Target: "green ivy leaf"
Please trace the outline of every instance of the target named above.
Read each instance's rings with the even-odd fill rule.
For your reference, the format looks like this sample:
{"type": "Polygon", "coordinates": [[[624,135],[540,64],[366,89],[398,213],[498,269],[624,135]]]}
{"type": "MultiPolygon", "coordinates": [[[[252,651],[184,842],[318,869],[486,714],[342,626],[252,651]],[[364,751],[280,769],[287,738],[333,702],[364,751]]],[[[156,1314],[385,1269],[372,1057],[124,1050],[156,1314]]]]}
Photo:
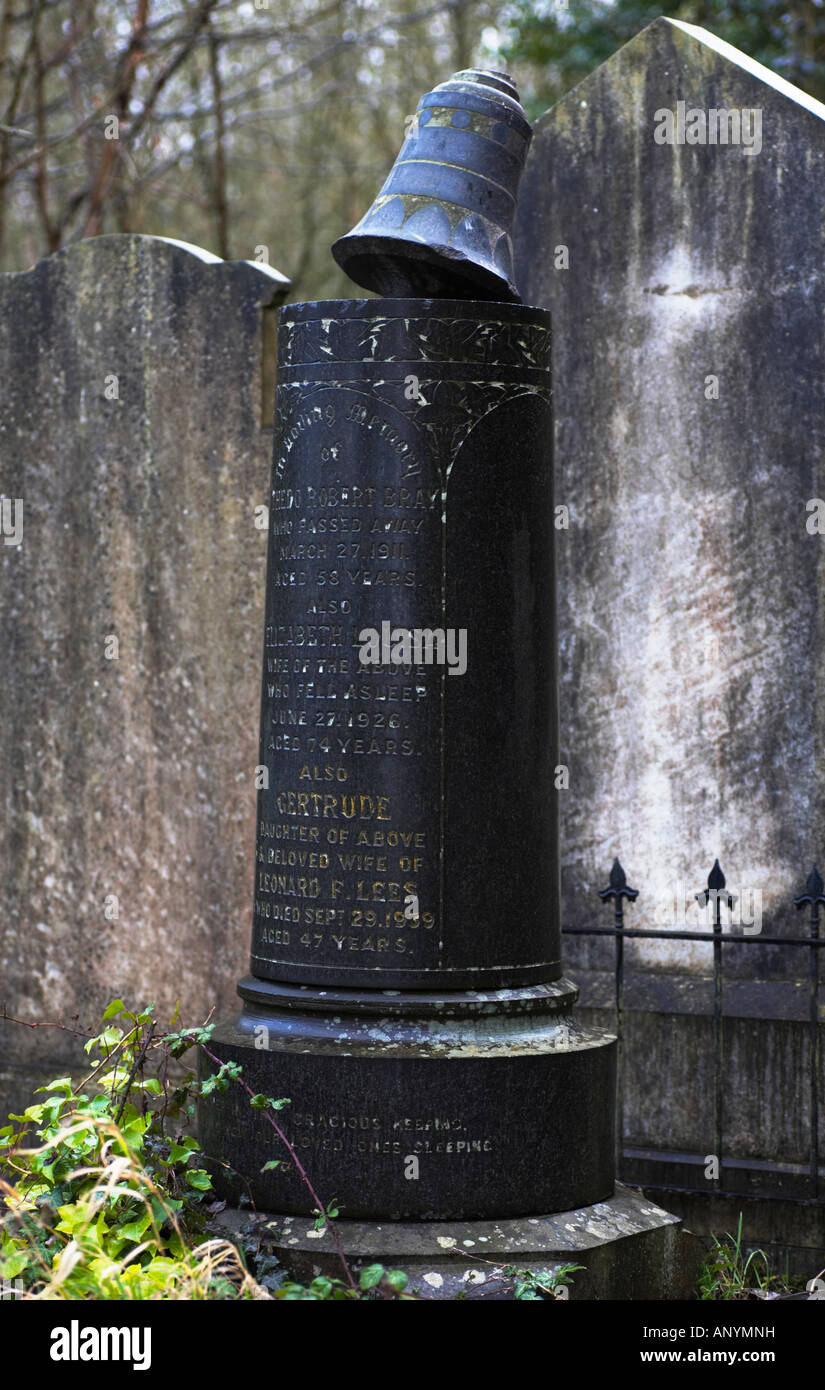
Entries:
{"type": "Polygon", "coordinates": [[[186,1172],[186,1181],[192,1187],[200,1191],[206,1191],[211,1189],[212,1183],[208,1173],[202,1169],[197,1169],[186,1172]]]}
{"type": "Polygon", "coordinates": [[[37,1088],[35,1093],[52,1092],[60,1091],[64,1096],[71,1096],[73,1088],[71,1077],[62,1077],[37,1088]]]}
{"type": "Polygon", "coordinates": [[[362,1270],[359,1277],[359,1285],[361,1289],[365,1291],[373,1288],[380,1284],[385,1274],[385,1270],[383,1264],[373,1264],[362,1270]]]}
{"type": "Polygon", "coordinates": [[[128,1223],[117,1228],[117,1235],[123,1239],[132,1243],[139,1244],[145,1232],[151,1223],[151,1214],[147,1212],[138,1220],[128,1223]]]}
{"type": "Polygon", "coordinates": [[[170,1146],[169,1163],[185,1162],[189,1157],[191,1153],[197,1151],[200,1147],[197,1141],[192,1137],[188,1137],[181,1142],[171,1141],[170,1146]]]}
{"type": "Polygon", "coordinates": [[[23,1250],[0,1262],[0,1277],[6,1280],[14,1280],[29,1265],[30,1255],[28,1250],[23,1250]]]}
{"type": "Polygon", "coordinates": [[[290,1100],[286,1098],[277,1099],[267,1096],[262,1093],[259,1093],[250,1099],[250,1104],[253,1108],[260,1109],[271,1109],[275,1111],[279,1111],[290,1104],[290,1100]]]}

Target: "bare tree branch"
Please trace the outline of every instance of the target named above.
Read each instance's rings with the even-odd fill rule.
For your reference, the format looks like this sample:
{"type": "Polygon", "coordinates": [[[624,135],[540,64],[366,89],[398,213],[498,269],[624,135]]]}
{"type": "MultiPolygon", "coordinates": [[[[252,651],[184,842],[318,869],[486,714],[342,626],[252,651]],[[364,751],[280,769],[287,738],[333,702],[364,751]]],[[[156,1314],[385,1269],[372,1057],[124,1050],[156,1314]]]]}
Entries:
{"type": "Polygon", "coordinates": [[[219,250],[218,254],[224,259],[230,259],[227,195],[226,190],[225,129],[223,97],[218,48],[211,22],[208,26],[209,34],[209,59],[215,115],[214,190],[214,206],[216,218],[219,250]]]}

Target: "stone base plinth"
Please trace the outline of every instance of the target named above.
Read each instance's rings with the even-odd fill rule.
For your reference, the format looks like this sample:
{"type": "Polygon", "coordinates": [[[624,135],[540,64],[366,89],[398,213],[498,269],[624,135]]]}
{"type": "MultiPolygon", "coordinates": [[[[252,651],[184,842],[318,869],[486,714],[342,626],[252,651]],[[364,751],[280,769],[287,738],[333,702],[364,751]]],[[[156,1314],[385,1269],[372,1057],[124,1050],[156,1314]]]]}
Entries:
{"type": "MultiPolygon", "coordinates": [[[[615,1038],[579,1023],[571,1009],[577,989],[566,980],[515,990],[435,994],[321,989],[249,980],[238,986],[245,1005],[238,1021],[217,1028],[210,1046],[221,1061],[240,1062],[246,1083],[263,1095],[290,1101],[276,1116],[323,1202],[335,1200],[346,1219],[429,1221],[517,1217],[537,1211],[567,1210],[611,1197],[614,1181],[615,1038]]],[[[262,1110],[252,1109],[241,1087],[233,1086],[201,1104],[200,1134],[217,1192],[235,1204],[244,1193],[256,1209],[309,1216],[315,1206],[289,1154],[262,1110]]]]}
{"type": "MultiPolygon", "coordinates": [[[[353,1272],[374,1263],[403,1270],[410,1277],[409,1290],[432,1299],[511,1300],[513,1283],[502,1275],[505,1267],[550,1271],[568,1263],[585,1267],[572,1275],[567,1295],[572,1300],[684,1299],[693,1296],[702,1251],[699,1242],[682,1228],[680,1221],[633,1190],[617,1186],[614,1196],[604,1202],[553,1215],[504,1220],[398,1223],[338,1221],[335,1228],[353,1272]]],[[[276,1254],[293,1279],[306,1283],[320,1273],[341,1278],[341,1265],[329,1231],[317,1232],[311,1219],[273,1216],[252,1218],[260,1223],[263,1248],[276,1254]]],[[[250,1213],[227,1209],[219,1219],[222,1233],[230,1235],[250,1223],[250,1213]]]]}

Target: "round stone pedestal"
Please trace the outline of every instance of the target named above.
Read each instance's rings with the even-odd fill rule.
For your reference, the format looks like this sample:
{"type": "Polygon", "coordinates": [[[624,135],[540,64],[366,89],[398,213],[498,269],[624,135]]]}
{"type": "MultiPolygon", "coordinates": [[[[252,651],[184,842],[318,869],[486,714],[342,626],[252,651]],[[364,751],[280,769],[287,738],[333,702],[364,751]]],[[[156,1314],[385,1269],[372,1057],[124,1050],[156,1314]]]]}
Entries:
{"type": "MultiPolygon", "coordinates": [[[[522,1216],[582,1207],[613,1196],[615,1038],[581,1025],[570,1012],[578,991],[567,980],[495,992],[403,993],[281,985],[248,977],[238,986],[245,1005],[237,1022],[216,1029],[211,1048],[223,1061],[238,1061],[252,1090],[291,1102],[276,1115],[324,1203],[335,1201],[344,1218],[431,1221],[522,1216]]],[[[258,1209],[296,1215],[312,1213],[314,1203],[281,1140],[239,1086],[233,1086],[201,1105],[200,1133],[218,1191],[233,1202],[245,1193],[258,1209]],[[282,1161],[275,1170],[262,1171],[272,1158],[282,1161]]]]}

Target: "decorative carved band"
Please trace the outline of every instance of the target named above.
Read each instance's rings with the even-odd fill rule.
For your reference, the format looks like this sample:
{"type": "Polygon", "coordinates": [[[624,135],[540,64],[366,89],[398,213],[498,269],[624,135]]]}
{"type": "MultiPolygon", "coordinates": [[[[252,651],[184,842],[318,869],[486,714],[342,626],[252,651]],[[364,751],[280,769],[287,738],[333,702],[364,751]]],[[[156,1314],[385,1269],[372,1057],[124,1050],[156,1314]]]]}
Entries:
{"type": "Polygon", "coordinates": [[[486,368],[505,367],[547,372],[550,367],[551,337],[549,324],[537,323],[535,310],[510,311],[515,317],[498,317],[508,310],[490,305],[490,317],[410,317],[401,313],[396,316],[370,314],[325,317],[320,306],[318,318],[291,317],[289,305],[279,315],[278,346],[278,370],[337,362],[434,363],[477,366],[486,368]]]}

